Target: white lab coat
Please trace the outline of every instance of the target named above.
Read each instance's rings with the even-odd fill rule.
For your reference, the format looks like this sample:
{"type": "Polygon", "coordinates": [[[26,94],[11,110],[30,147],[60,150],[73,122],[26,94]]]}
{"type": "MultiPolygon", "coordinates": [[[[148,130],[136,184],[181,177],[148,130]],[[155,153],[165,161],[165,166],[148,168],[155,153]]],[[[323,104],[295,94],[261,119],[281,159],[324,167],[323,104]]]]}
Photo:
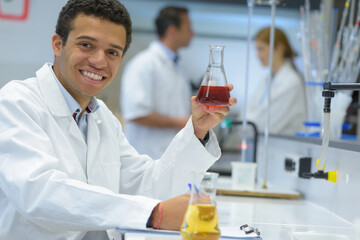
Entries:
{"type": "Polygon", "coordinates": [[[154,112],[163,115],[171,117],[184,117],[191,114],[191,108],[190,99],[191,95],[190,84],[184,77],[178,66],[167,56],[163,48],[160,46],[160,42],[156,41],[151,43],[147,49],[136,56],[127,64],[122,77],[121,98],[120,102],[121,106],[122,115],[125,121],[125,133],[131,145],[141,154],[147,154],[153,158],[159,158],[163,153],[171,141],[178,131],[178,129],[148,127],[131,122],[132,119],[146,116],[154,112]]]}
{"type": "Polygon", "coordinates": [[[189,178],[189,170],[205,171],[219,158],[220,154],[216,138],[211,130],[211,138],[207,145],[207,151],[194,135],[191,120],[175,138],[161,159],[155,161],[144,155],[140,155],[129,144],[124,135],[120,123],[100,99],[100,108],[88,117],[88,142],[85,143],[81,133],[68,108],[65,100],[51,72],[51,64],[46,64],[36,73],[37,77],[21,81],[12,81],[0,90],[0,234],[0,240],[19,239],[81,239],[87,231],[100,231],[117,227],[128,228],[145,228],[147,220],[153,208],[160,201],[152,198],[165,199],[185,192],[189,178]],[[85,172],[80,161],[84,157],[88,163],[85,172]]]}
{"type": "MultiPolygon", "coordinates": [[[[290,62],[286,61],[276,73],[271,83],[270,117],[269,132],[273,134],[280,134],[293,135],[297,132],[303,130],[303,123],[306,119],[306,110],[305,93],[303,81],[298,73],[292,66],[290,62]]],[[[247,110],[247,119],[255,123],[257,126],[260,132],[263,132],[265,127],[267,106],[266,102],[268,96],[263,94],[266,92],[266,80],[264,79],[260,84],[254,97],[249,102],[247,110]]]]}

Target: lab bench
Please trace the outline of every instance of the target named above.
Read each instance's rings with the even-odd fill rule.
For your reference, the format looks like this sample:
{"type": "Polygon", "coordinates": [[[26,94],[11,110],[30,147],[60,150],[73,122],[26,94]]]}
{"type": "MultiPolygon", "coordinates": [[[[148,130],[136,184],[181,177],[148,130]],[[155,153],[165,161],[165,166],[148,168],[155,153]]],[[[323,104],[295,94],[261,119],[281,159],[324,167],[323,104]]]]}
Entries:
{"type": "MultiPolygon", "coordinates": [[[[330,141],[326,170],[336,169],[341,172],[346,172],[351,179],[347,182],[340,181],[336,184],[324,180],[312,179],[301,179],[289,173],[284,170],[284,159],[288,153],[313,157],[312,170],[316,170],[315,161],[320,155],[321,145],[321,139],[306,139],[294,137],[270,136],[269,148],[268,185],[283,189],[300,193],[301,197],[297,199],[290,199],[217,195],[217,202],[220,226],[240,227],[243,223],[258,228],[262,239],[271,240],[360,240],[360,227],[355,224],[360,222],[360,208],[357,207],[360,200],[360,193],[358,189],[360,182],[360,148],[358,143],[339,141],[330,141]]],[[[125,240],[160,240],[181,239],[181,236],[149,235],[142,233],[130,233],[125,236],[125,240]]],[[[258,162],[257,183],[261,185],[264,171],[263,156],[263,138],[260,137],[258,146],[258,162]]],[[[239,160],[238,156],[225,153],[220,161],[231,162],[233,158],[239,160]]],[[[221,188],[221,183],[217,189],[221,188]]]]}
{"type": "MultiPolygon", "coordinates": [[[[219,219],[219,226],[223,226],[240,227],[243,223],[259,229],[261,238],[265,240],[320,240],[324,239],[329,240],[349,240],[355,239],[355,231],[352,224],[322,207],[301,199],[296,200],[246,197],[224,196],[217,196],[217,204],[219,219]]],[[[125,233],[125,240],[148,240],[153,239],[162,240],[170,240],[181,239],[180,235],[168,235],[139,232],[125,233]]]]}
{"type": "Polygon", "coordinates": [[[352,224],[322,207],[301,199],[296,200],[263,198],[236,197],[228,196],[218,196],[219,225],[224,225],[239,226],[243,224],[248,224],[259,229],[262,239],[281,240],[301,240],[306,239],[310,240],[333,239],[354,239],[355,234],[352,224]],[[333,238],[329,237],[330,234],[333,238]]]}

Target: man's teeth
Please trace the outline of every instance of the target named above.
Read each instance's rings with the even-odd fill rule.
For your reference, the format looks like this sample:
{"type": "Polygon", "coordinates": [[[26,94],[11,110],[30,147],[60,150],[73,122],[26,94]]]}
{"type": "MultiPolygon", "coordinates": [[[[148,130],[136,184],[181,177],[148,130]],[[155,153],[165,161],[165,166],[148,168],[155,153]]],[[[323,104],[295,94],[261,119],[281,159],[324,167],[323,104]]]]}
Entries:
{"type": "Polygon", "coordinates": [[[103,76],[93,73],[85,71],[82,71],[83,75],[84,75],[94,80],[97,80],[98,81],[102,79],[103,77],[103,76]]]}

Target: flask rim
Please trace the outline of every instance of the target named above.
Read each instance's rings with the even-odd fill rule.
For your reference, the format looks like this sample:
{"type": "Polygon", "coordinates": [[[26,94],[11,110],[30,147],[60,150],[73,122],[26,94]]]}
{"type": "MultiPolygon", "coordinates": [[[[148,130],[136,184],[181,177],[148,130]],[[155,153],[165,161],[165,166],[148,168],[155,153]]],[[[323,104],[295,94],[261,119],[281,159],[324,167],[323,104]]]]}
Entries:
{"type": "Polygon", "coordinates": [[[210,49],[215,48],[225,48],[225,45],[213,44],[209,45],[209,47],[210,49]]]}

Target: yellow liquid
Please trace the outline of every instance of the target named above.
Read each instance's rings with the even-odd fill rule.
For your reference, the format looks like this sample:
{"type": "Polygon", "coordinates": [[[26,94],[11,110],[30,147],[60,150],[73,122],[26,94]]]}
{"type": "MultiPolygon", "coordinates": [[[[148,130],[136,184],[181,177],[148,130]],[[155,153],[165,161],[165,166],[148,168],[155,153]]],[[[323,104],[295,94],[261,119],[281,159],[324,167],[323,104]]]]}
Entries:
{"type": "Polygon", "coordinates": [[[184,218],[180,232],[183,240],[216,240],[220,238],[220,231],[218,225],[218,217],[216,207],[215,205],[207,205],[205,204],[201,205],[195,204],[191,204],[188,208],[184,218]]]}

